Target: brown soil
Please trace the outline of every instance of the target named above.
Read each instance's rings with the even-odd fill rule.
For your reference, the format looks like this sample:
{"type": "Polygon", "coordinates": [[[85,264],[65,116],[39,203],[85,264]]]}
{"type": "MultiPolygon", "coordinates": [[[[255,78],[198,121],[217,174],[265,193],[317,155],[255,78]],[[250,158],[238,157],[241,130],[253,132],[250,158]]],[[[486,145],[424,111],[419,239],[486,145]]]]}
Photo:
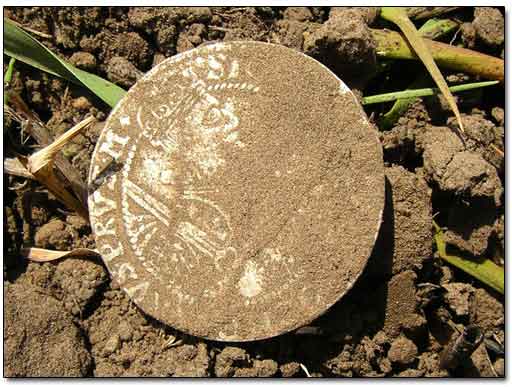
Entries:
{"type": "Polygon", "coordinates": [[[496,46],[503,44],[505,37],[505,29],[504,18],[499,9],[488,7],[475,7],[473,24],[478,38],[479,38],[486,44],[496,46]]]}
{"type": "Polygon", "coordinates": [[[5,303],[5,318],[4,345],[5,355],[8,360],[4,368],[5,376],[11,377],[18,376],[85,376],[90,372],[92,361],[91,356],[85,345],[81,332],[72,320],[71,316],[64,309],[60,302],[50,296],[40,293],[36,287],[14,284],[4,287],[5,303]]]}
{"type": "MultiPolygon", "coordinates": [[[[157,321],[142,312],[111,279],[104,264],[97,260],[70,259],[53,263],[28,263],[19,256],[20,247],[37,246],[67,250],[78,247],[96,247],[90,226],[69,212],[37,183],[4,174],[4,330],[5,376],[254,376],[305,377],[302,364],[313,377],[364,376],[502,376],[504,372],[504,297],[443,261],[432,252],[430,220],[435,213],[437,223],[448,228],[449,248],[458,254],[491,258],[501,265],[504,259],[504,161],[492,146],[504,149],[504,90],[499,86],[458,95],[467,133],[460,139],[452,115],[442,100],[431,98],[416,102],[390,130],[381,130],[386,180],[386,203],[381,231],[365,271],[345,297],[305,329],[261,341],[238,344],[209,341],[187,335],[157,321]],[[451,371],[439,369],[439,356],[460,328],[475,323],[483,330],[486,339],[467,363],[451,371]]],[[[283,8],[266,7],[156,8],[79,8],[7,7],[4,15],[52,37],[38,39],[77,66],[128,88],[161,59],[209,42],[228,40],[256,40],[280,44],[308,53],[323,62],[349,85],[369,95],[407,88],[423,68],[409,61],[406,66],[398,64],[383,74],[376,70],[375,47],[367,28],[391,27],[375,17],[375,9],[283,8]]],[[[34,110],[56,136],[91,114],[103,122],[111,110],[88,92],[69,83],[17,62],[10,86],[34,110]]],[[[504,55],[503,9],[467,8],[449,14],[465,24],[453,42],[492,55],[504,55]]],[[[102,122],[75,139],[63,152],[83,178],[87,177],[94,147],[103,126],[102,122]]],[[[6,116],[4,120],[4,145],[27,155],[36,143],[17,122],[6,116]]],[[[445,71],[449,82],[472,82],[476,79],[445,71]]],[[[387,112],[389,103],[364,109],[369,116],[387,112]]]]}

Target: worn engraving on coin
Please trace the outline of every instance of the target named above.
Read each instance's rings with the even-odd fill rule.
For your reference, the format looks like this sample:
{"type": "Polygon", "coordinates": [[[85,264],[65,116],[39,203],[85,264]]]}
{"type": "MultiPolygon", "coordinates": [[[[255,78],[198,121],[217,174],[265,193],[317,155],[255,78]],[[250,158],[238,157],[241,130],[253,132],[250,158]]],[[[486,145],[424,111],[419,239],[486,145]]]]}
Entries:
{"type": "Polygon", "coordinates": [[[380,222],[384,195],[382,156],[377,138],[353,96],[342,82],[316,61],[283,47],[253,42],[238,42],[209,45],[172,57],[154,68],[133,87],[110,115],[96,147],[89,178],[90,186],[89,207],[98,249],[113,277],[133,300],[149,314],[186,332],[219,340],[250,340],[272,336],[300,326],[322,313],[350,288],[361,271],[371,251],[380,222]],[[356,243],[352,241],[365,229],[373,230],[356,243]],[[355,218],[364,226],[354,227],[355,218]]]}

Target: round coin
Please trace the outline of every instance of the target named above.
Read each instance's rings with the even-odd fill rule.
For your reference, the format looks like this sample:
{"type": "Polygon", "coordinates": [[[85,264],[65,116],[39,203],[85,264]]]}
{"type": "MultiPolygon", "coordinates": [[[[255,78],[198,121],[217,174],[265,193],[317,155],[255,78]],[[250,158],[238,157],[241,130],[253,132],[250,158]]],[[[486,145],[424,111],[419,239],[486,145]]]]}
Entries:
{"type": "Polygon", "coordinates": [[[230,42],[203,46],[172,57],[157,65],[133,86],[110,114],[96,146],[89,177],[89,204],[91,221],[98,249],[113,279],[144,312],[173,327],[190,334],[221,341],[247,341],[272,337],[303,326],[322,314],[350,289],[364,268],[373,248],[381,221],[385,192],[382,150],[376,131],[369,123],[359,103],[342,81],[316,60],[283,46],[256,42],[230,42]]]}

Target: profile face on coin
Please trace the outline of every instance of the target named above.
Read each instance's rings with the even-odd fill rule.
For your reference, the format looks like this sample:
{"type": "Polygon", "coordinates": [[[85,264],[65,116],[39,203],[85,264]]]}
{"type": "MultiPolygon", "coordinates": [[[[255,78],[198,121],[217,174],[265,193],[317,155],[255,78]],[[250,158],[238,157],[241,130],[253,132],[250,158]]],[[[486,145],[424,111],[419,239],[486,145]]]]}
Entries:
{"type": "Polygon", "coordinates": [[[113,278],[141,309],[155,318],[186,333],[221,341],[247,341],[271,337],[303,326],[323,313],[351,288],[363,269],[375,243],[384,204],[384,173],[380,143],[354,96],[336,76],[314,59],[282,46],[256,42],[231,42],[203,46],[168,59],[154,68],[132,87],[109,116],[95,149],[89,179],[89,208],[98,249],[113,278]]]}

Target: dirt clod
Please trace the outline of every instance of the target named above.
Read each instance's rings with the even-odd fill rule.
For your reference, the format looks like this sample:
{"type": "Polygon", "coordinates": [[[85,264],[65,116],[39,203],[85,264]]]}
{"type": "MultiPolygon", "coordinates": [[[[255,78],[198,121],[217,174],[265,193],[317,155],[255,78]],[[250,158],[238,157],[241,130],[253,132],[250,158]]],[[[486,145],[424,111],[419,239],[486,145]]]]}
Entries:
{"type": "Polygon", "coordinates": [[[288,378],[293,377],[299,377],[302,371],[301,372],[300,364],[296,362],[291,362],[283,364],[280,367],[281,376],[284,377],[288,378]]]}
{"type": "Polygon", "coordinates": [[[246,7],[243,9],[237,9],[227,15],[220,12],[221,18],[223,24],[221,32],[225,33],[223,39],[225,41],[245,40],[252,41],[266,41],[269,33],[269,27],[265,22],[263,15],[257,11],[254,7],[246,7]]]}
{"type": "Polygon", "coordinates": [[[427,353],[422,353],[419,357],[418,368],[424,376],[429,377],[448,377],[449,375],[448,371],[440,368],[439,354],[434,352],[429,352],[431,353],[425,352],[427,353]]]}
{"type": "Polygon", "coordinates": [[[504,42],[505,24],[503,16],[498,9],[490,7],[475,7],[473,25],[479,39],[486,44],[492,46],[496,46],[500,45],[504,42]]]}
{"type": "Polygon", "coordinates": [[[373,24],[379,15],[380,11],[379,7],[331,7],[330,14],[329,12],[329,17],[335,17],[338,13],[343,13],[345,9],[349,8],[358,11],[364,19],[367,24],[369,25],[373,24]]]}
{"type": "Polygon", "coordinates": [[[97,263],[86,259],[69,259],[61,261],[57,265],[52,280],[55,285],[55,296],[62,301],[67,311],[74,315],[78,315],[84,312],[86,308],[94,297],[96,296],[108,279],[107,273],[103,267],[97,263]]]}
{"type": "Polygon", "coordinates": [[[120,346],[120,339],[118,334],[113,334],[105,343],[102,353],[104,357],[107,357],[118,350],[120,346]]]}
{"type": "Polygon", "coordinates": [[[437,182],[442,190],[450,191],[466,197],[483,197],[492,198],[499,206],[503,189],[495,168],[484,159],[479,153],[464,150],[463,142],[454,131],[446,127],[430,127],[424,138],[425,150],[423,156],[425,170],[427,177],[437,182]]]}
{"type": "Polygon", "coordinates": [[[497,377],[496,372],[497,371],[493,370],[491,361],[483,343],[482,342],[475,350],[472,354],[469,363],[464,365],[468,370],[468,376],[473,377],[497,377]]]}
{"type": "Polygon", "coordinates": [[[304,40],[304,34],[308,28],[308,24],[300,21],[283,19],[276,22],[273,27],[273,31],[271,34],[271,42],[279,44],[298,50],[302,52],[304,40]]]}
{"type": "Polygon", "coordinates": [[[38,247],[50,249],[65,250],[68,248],[73,238],[73,234],[62,220],[54,219],[47,223],[37,230],[34,240],[35,242],[35,246],[38,247]]]}
{"type": "Polygon", "coordinates": [[[95,376],[208,376],[210,362],[205,343],[191,344],[180,342],[176,337],[177,333],[171,329],[146,318],[128,299],[120,290],[109,290],[104,293],[104,298],[94,313],[83,323],[91,344],[91,352],[96,365],[94,372],[95,376]]]}
{"type": "Polygon", "coordinates": [[[426,322],[424,318],[417,309],[415,300],[415,283],[417,276],[412,270],[407,270],[394,276],[389,282],[387,292],[387,301],[385,314],[384,331],[389,337],[397,337],[401,331],[407,332],[416,336],[424,329],[426,322]]]}
{"type": "Polygon", "coordinates": [[[313,15],[309,9],[308,7],[287,7],[283,13],[283,18],[286,19],[301,22],[312,21],[313,17],[313,15]]]}
{"type": "Polygon", "coordinates": [[[51,297],[39,293],[35,287],[16,285],[8,285],[4,288],[5,300],[5,306],[4,315],[5,319],[4,344],[5,376],[12,377],[44,377],[59,376],[78,377],[87,375],[92,365],[89,352],[85,348],[81,333],[71,320],[71,316],[62,308],[59,302],[51,297]]]}
{"type": "Polygon", "coordinates": [[[376,67],[375,43],[369,30],[365,20],[357,10],[349,9],[343,9],[332,16],[322,25],[317,29],[305,37],[304,45],[304,49],[306,53],[318,59],[338,73],[346,82],[353,83],[351,80],[358,84],[375,71],[376,67]],[[357,75],[357,81],[354,79],[357,75]]]}
{"type": "Polygon", "coordinates": [[[432,255],[432,219],[430,191],[425,181],[422,177],[409,172],[399,165],[386,169],[386,176],[390,184],[388,188],[393,202],[388,204],[393,207],[393,230],[384,229],[383,232],[389,232],[388,242],[393,242],[388,251],[393,251],[392,264],[392,275],[403,271],[420,267],[423,261],[432,255]]]}
{"type": "Polygon", "coordinates": [[[273,377],[277,372],[279,368],[277,363],[273,360],[269,359],[263,360],[254,360],[252,363],[252,367],[248,368],[240,368],[236,370],[234,376],[237,377],[273,377]]]}
{"type": "Polygon", "coordinates": [[[422,370],[412,369],[406,369],[395,376],[401,378],[418,378],[424,376],[424,372],[422,370]]]}
{"type": "Polygon", "coordinates": [[[498,376],[503,377],[505,376],[505,362],[503,358],[500,358],[499,360],[498,358],[494,364],[494,368],[498,376]]]}
{"type": "Polygon", "coordinates": [[[468,206],[463,203],[455,205],[449,209],[447,220],[445,224],[446,229],[444,233],[444,238],[446,243],[472,255],[477,257],[483,255],[487,250],[489,243],[489,239],[494,231],[494,227],[497,217],[497,211],[494,203],[486,201],[479,201],[477,206],[468,206]]]}
{"type": "Polygon", "coordinates": [[[441,189],[454,192],[461,195],[468,195],[476,197],[486,197],[493,198],[496,204],[499,205],[501,201],[501,197],[503,189],[495,168],[485,161],[481,155],[477,153],[469,151],[464,151],[456,154],[447,166],[440,184],[441,189]]]}
{"type": "Polygon", "coordinates": [[[80,45],[85,52],[95,53],[100,62],[107,63],[114,57],[122,57],[133,63],[138,69],[147,69],[151,61],[153,52],[146,41],[136,32],[125,32],[118,34],[114,34],[108,31],[104,31],[93,37],[86,37],[81,40],[80,45]]]}
{"type": "Polygon", "coordinates": [[[505,113],[503,108],[498,107],[494,107],[491,112],[492,116],[496,121],[499,126],[504,126],[505,120],[505,113]]]}
{"type": "Polygon", "coordinates": [[[130,323],[124,320],[120,322],[118,329],[119,337],[121,341],[129,341],[132,339],[133,335],[133,329],[130,324],[130,323]]]}
{"type": "Polygon", "coordinates": [[[476,36],[476,30],[473,24],[468,22],[464,22],[466,23],[462,23],[461,28],[462,41],[463,41],[466,47],[471,49],[475,46],[476,36]]]}
{"type": "Polygon", "coordinates": [[[72,64],[79,68],[87,71],[91,71],[95,69],[97,65],[97,62],[95,56],[87,52],[76,52],[74,53],[73,53],[69,60],[71,64],[72,64]]]}
{"type": "Polygon", "coordinates": [[[502,318],[504,310],[503,304],[494,298],[489,292],[482,288],[480,288],[475,290],[475,294],[473,314],[471,319],[471,323],[477,325],[482,329],[484,333],[491,330],[499,327],[503,322],[502,318]]]}
{"type": "Polygon", "coordinates": [[[134,85],[136,81],[142,77],[143,73],[139,70],[129,61],[125,57],[115,56],[110,59],[106,67],[107,77],[109,80],[127,89],[134,85]]]}
{"type": "Polygon", "coordinates": [[[424,148],[423,158],[425,171],[428,177],[438,182],[441,181],[446,171],[448,165],[457,153],[463,151],[464,147],[461,140],[454,131],[447,127],[441,127],[429,126],[423,138],[424,148]]]}
{"type": "Polygon", "coordinates": [[[80,111],[88,111],[92,106],[88,99],[86,97],[82,96],[73,100],[72,103],[73,108],[74,108],[80,111]]]}
{"type": "Polygon", "coordinates": [[[408,365],[414,361],[418,353],[418,349],[414,342],[405,337],[401,336],[393,341],[389,350],[388,355],[389,360],[393,363],[397,363],[401,365],[408,365]]]}
{"type": "Polygon", "coordinates": [[[473,302],[474,293],[474,289],[471,285],[462,283],[453,282],[442,286],[448,291],[444,294],[444,298],[447,303],[452,311],[459,317],[464,317],[469,315],[472,302],[473,302]]]}
{"type": "Polygon", "coordinates": [[[233,376],[236,371],[238,367],[249,367],[249,357],[245,350],[237,347],[227,347],[222,350],[222,352],[216,356],[215,363],[215,375],[218,377],[226,377],[233,376]]]}
{"type": "MultiPolygon", "coordinates": [[[[464,141],[466,149],[477,152],[500,172],[504,170],[504,157],[495,148],[503,149],[504,143],[504,134],[500,128],[495,126],[492,121],[487,120],[482,114],[473,114],[471,115],[463,114],[462,119],[465,129],[464,141]]],[[[448,124],[452,129],[457,130],[457,124],[455,119],[449,118],[448,124]]]]}
{"type": "Polygon", "coordinates": [[[177,45],[176,49],[178,53],[180,53],[194,48],[202,43],[205,36],[207,32],[206,27],[202,24],[194,23],[185,30],[180,33],[177,40],[177,45]]]}

